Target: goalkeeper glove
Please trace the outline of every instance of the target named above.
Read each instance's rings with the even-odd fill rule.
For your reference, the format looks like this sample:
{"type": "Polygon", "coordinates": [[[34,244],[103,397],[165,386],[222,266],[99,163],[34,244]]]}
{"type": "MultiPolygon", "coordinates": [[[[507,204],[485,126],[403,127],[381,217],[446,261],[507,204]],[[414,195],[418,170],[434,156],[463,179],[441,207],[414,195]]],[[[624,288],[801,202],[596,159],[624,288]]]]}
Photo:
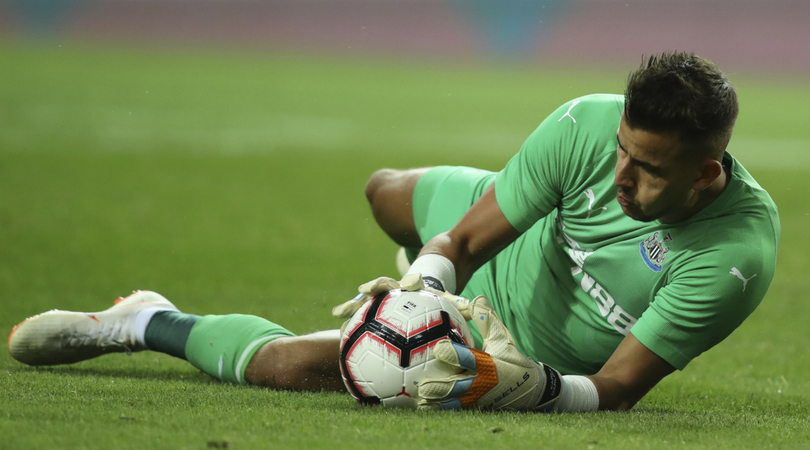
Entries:
{"type": "MultiPolygon", "coordinates": [[[[378,295],[391,290],[398,289],[405,291],[410,291],[427,290],[443,298],[461,310],[460,304],[462,307],[470,301],[433,287],[434,286],[441,287],[441,283],[435,279],[429,278],[423,279],[420,273],[412,273],[404,276],[401,281],[397,281],[392,278],[386,277],[381,277],[361,285],[358,289],[359,293],[356,297],[333,308],[332,315],[341,318],[347,319],[352,317],[356,311],[360,309],[364,304],[378,295]]],[[[465,319],[469,320],[469,316],[465,315],[465,319]]]]}
{"type": "Polygon", "coordinates": [[[440,379],[423,380],[418,386],[419,408],[435,410],[450,409],[462,409],[544,411],[551,411],[561,392],[561,376],[556,370],[544,364],[535,362],[524,356],[518,351],[511,335],[492,309],[486,297],[480,296],[462,305],[462,314],[469,314],[480,330],[484,341],[484,351],[469,348],[446,339],[438,342],[433,349],[433,355],[446,370],[447,376],[440,379]]]}

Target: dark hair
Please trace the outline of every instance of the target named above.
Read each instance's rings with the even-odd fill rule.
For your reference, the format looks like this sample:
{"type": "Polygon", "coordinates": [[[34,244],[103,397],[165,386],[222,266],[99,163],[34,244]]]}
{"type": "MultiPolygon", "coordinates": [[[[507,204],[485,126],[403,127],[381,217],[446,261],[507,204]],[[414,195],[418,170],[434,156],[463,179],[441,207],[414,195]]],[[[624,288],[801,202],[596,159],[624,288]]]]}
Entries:
{"type": "Polygon", "coordinates": [[[662,54],[643,58],[640,68],[629,75],[625,96],[625,120],[630,127],[652,132],[676,132],[682,140],[706,155],[720,156],[728,143],[739,109],[736,93],[723,73],[711,62],[692,53],[676,52],[667,52],[662,54]]]}

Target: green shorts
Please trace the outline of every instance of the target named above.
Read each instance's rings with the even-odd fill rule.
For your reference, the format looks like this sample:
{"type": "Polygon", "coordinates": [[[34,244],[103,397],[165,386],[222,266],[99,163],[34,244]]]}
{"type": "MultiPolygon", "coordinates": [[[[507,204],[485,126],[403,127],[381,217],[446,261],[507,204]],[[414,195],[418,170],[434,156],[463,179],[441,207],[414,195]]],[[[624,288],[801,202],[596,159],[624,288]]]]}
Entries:
{"type": "Polygon", "coordinates": [[[415,224],[423,244],[435,236],[448,230],[454,226],[471,206],[483,193],[488,186],[494,182],[496,173],[474,168],[458,166],[437,166],[426,172],[418,181],[414,189],[412,204],[415,224]]]}
{"type": "MultiPolygon", "coordinates": [[[[414,189],[412,204],[415,224],[421,240],[424,244],[433,237],[452,228],[471,206],[495,180],[496,173],[484,170],[467,167],[455,166],[437,166],[426,172],[418,181],[414,189]]],[[[484,346],[480,333],[477,328],[472,322],[468,322],[475,342],[475,347],[480,349],[484,346]]],[[[461,294],[470,296],[467,290],[461,294]]],[[[468,283],[468,288],[473,287],[468,283]]]]}

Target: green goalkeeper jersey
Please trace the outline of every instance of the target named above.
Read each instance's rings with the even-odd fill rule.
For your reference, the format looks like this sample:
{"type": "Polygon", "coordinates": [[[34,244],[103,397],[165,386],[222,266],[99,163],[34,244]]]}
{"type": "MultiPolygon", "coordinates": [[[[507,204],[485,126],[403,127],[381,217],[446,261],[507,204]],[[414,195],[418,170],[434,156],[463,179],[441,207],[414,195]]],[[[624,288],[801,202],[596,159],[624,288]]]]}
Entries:
{"type": "Polygon", "coordinates": [[[495,179],[496,200],[509,222],[524,234],[474,275],[463,293],[487,294],[524,354],[551,365],[564,373],[596,373],[630,331],[645,346],[678,369],[728,336],[760,304],[774,275],[780,231],[776,205],[738,161],[726,153],[723,162],[731,176],[725,191],[713,202],[691,218],[675,224],[636,221],[626,216],[616,200],[617,189],[613,184],[617,155],[617,132],[624,103],[623,96],[598,94],[575,99],[549,115],[495,179]]]}

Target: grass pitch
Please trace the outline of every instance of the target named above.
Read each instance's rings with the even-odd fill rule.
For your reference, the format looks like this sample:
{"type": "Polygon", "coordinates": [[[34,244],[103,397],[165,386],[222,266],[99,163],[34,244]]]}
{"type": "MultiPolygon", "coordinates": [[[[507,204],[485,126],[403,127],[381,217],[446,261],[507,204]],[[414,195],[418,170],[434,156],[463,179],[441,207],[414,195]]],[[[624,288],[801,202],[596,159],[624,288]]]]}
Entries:
{"type": "MultiPolygon", "coordinates": [[[[411,65],[378,61],[293,57],[288,55],[205,53],[5,44],[0,49],[0,330],[8,331],[25,317],[54,308],[91,311],[107,308],[116,297],[138,288],[161,292],[185,311],[198,314],[239,312],[266,316],[300,334],[341,325],[329,313],[331,306],[353,296],[357,284],[394,271],[395,247],[376,227],[363,198],[365,180],[376,168],[460,164],[499,170],[546,114],[568,99],[593,92],[621,92],[627,71],[578,71],[550,68],[497,68],[467,64],[411,65]]],[[[160,354],[113,355],[70,366],[30,369],[0,352],[0,448],[168,448],[394,448],[563,448],[586,449],[673,448],[808,448],[810,444],[810,365],[808,257],[810,134],[804,107],[810,100],[810,84],[801,80],[761,80],[734,75],[743,108],[731,149],[773,196],[780,210],[783,233],[776,278],[762,306],[730,338],[663,382],[631,412],[560,415],[461,412],[445,414],[362,408],[344,394],[278,392],[219,383],[182,361],[160,354]]]]}

